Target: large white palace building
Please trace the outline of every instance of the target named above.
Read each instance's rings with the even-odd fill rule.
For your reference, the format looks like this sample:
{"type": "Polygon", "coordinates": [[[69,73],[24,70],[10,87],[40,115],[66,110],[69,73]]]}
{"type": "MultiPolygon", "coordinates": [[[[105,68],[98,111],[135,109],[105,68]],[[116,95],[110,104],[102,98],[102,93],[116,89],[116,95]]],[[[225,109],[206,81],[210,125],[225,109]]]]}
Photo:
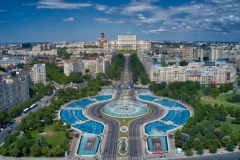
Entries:
{"type": "Polygon", "coordinates": [[[159,82],[163,82],[170,83],[178,81],[176,82],[183,82],[188,80],[191,81],[197,81],[201,84],[219,84],[235,82],[236,78],[236,68],[228,64],[224,61],[220,61],[200,62],[193,62],[184,67],[177,65],[175,65],[164,67],[161,66],[160,62],[154,61],[153,58],[149,57],[146,55],[141,51],[138,52],[138,57],[139,59],[142,63],[150,80],[152,81],[159,82]]]}
{"type": "Polygon", "coordinates": [[[151,43],[148,42],[143,40],[138,40],[136,39],[136,35],[119,35],[118,38],[118,40],[112,40],[103,44],[103,48],[105,49],[109,49],[124,50],[133,50],[146,49],[150,49],[151,47],[151,43]]]}

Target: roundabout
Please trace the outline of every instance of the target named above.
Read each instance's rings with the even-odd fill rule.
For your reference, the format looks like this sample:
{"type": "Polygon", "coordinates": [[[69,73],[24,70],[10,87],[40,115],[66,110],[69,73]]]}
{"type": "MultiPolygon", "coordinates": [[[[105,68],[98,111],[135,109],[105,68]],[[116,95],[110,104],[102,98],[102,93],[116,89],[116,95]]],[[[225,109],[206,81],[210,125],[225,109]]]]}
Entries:
{"type": "Polygon", "coordinates": [[[125,64],[121,78],[116,89],[104,89],[101,94],[97,96],[85,98],[71,103],[65,106],[61,111],[59,115],[62,120],[66,123],[70,123],[74,129],[80,132],[80,138],[74,154],[80,156],[99,156],[105,159],[114,159],[118,156],[141,157],[145,157],[146,153],[165,152],[163,153],[169,152],[169,147],[167,135],[170,130],[176,129],[182,125],[190,115],[188,110],[182,105],[173,101],[151,95],[148,89],[139,89],[131,88],[132,85],[130,73],[129,56],[125,56],[125,64]]]}

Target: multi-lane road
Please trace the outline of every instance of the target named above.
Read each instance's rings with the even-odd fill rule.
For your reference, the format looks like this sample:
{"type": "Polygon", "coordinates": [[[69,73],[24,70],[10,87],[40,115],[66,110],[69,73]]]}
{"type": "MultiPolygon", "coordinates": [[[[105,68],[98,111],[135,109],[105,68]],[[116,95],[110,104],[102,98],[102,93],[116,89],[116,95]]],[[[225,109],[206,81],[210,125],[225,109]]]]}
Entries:
{"type": "MultiPolygon", "coordinates": [[[[12,123],[12,129],[9,129],[7,128],[0,133],[0,143],[1,145],[4,141],[4,138],[9,134],[8,131],[11,131],[11,133],[15,132],[17,129],[18,124],[19,126],[19,122],[20,120],[28,115],[28,112],[27,114],[23,114],[18,117],[17,116],[14,120],[14,123],[12,123]]],[[[50,100],[53,96],[45,96],[42,101],[37,104],[39,105],[30,111],[33,112],[34,112],[40,108],[41,108],[49,104],[50,100]]]]}

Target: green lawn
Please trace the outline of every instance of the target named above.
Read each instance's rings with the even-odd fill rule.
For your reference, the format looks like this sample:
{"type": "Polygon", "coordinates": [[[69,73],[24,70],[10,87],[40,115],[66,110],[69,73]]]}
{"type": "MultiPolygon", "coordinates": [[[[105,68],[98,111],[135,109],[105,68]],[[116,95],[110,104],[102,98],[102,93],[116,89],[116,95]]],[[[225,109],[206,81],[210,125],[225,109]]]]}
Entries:
{"type": "Polygon", "coordinates": [[[224,107],[231,106],[231,107],[240,108],[240,102],[234,103],[228,102],[227,99],[232,98],[230,97],[234,96],[234,94],[227,94],[219,96],[215,99],[211,97],[206,99],[202,99],[202,103],[204,104],[208,104],[215,105],[217,102],[220,106],[220,104],[223,104],[224,107]]]}
{"type": "MultiPolygon", "coordinates": [[[[220,123],[225,123],[229,125],[233,131],[233,133],[238,132],[240,131],[240,125],[236,124],[231,124],[232,119],[230,118],[226,118],[226,122],[222,122],[220,123]]],[[[218,128],[216,128],[215,131],[220,131],[220,127],[218,128]]]]}
{"type": "MultiPolygon", "coordinates": [[[[63,140],[65,137],[65,132],[63,131],[54,131],[53,124],[51,125],[47,125],[44,129],[44,131],[48,134],[43,134],[43,135],[46,139],[48,143],[54,147],[55,146],[62,144],[63,140]]],[[[36,130],[31,130],[33,131],[30,131],[31,136],[38,139],[39,137],[40,139],[41,134],[40,136],[36,130]]]]}

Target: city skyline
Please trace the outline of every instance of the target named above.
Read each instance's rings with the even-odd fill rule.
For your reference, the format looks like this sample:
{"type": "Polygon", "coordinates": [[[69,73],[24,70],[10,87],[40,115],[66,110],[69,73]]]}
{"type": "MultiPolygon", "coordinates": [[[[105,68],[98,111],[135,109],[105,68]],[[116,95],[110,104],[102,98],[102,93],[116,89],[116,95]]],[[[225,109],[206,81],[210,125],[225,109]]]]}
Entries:
{"type": "Polygon", "coordinates": [[[240,32],[238,27],[240,23],[240,14],[238,10],[240,6],[240,1],[234,0],[179,0],[172,2],[168,0],[135,0],[109,1],[105,2],[96,0],[87,1],[81,0],[26,0],[22,2],[15,0],[11,1],[5,1],[1,3],[0,12],[0,43],[44,42],[63,41],[97,41],[100,36],[101,32],[105,33],[107,40],[116,40],[118,35],[131,34],[137,35],[137,39],[150,40],[202,41],[219,41],[240,42],[240,32]]]}

